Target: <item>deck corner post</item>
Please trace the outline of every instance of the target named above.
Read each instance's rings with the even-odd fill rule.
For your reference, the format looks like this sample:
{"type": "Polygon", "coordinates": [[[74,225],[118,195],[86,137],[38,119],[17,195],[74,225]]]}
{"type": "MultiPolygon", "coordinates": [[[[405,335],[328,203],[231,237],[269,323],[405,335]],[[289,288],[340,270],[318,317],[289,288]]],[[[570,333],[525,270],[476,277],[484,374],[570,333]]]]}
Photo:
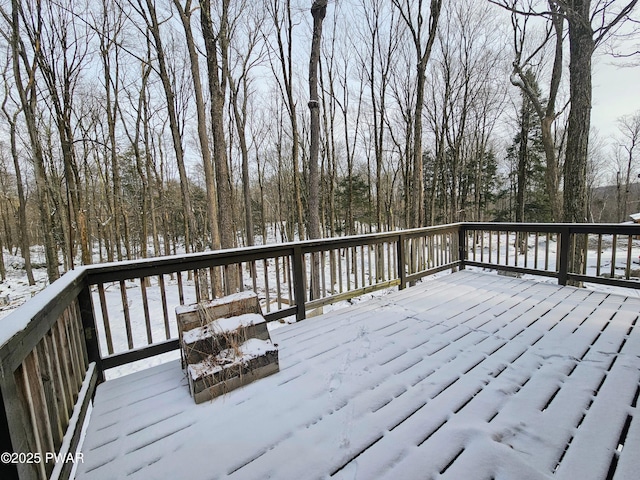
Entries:
{"type": "Polygon", "coordinates": [[[398,277],[400,281],[399,288],[401,290],[406,288],[406,273],[405,262],[406,258],[405,251],[405,235],[399,233],[397,243],[397,271],[398,277]]]}
{"type": "Polygon", "coordinates": [[[566,286],[568,282],[568,269],[569,261],[570,239],[570,229],[566,227],[559,230],[560,254],[558,269],[558,284],[562,286],[566,286]]]}
{"type": "MultiPolygon", "coordinates": [[[[35,452],[35,442],[31,425],[28,419],[28,414],[20,398],[14,372],[6,371],[0,366],[0,452],[19,453],[35,452]]],[[[22,480],[35,480],[41,477],[37,468],[39,464],[29,463],[0,462],[0,478],[14,478],[22,480]]]]}
{"type": "MultiPolygon", "coordinates": [[[[0,453],[12,453],[15,451],[13,445],[9,420],[11,414],[6,407],[5,395],[7,395],[5,384],[0,385],[0,453]]],[[[0,465],[0,478],[19,478],[18,474],[17,465],[9,462],[2,462],[0,465]]]]}
{"type": "Polygon", "coordinates": [[[306,299],[304,281],[304,274],[303,270],[304,266],[304,261],[302,249],[300,245],[295,245],[293,248],[292,258],[293,266],[293,277],[294,291],[296,310],[296,321],[303,321],[306,317],[306,299]]]}
{"type": "Polygon", "coordinates": [[[463,224],[459,224],[458,229],[458,254],[459,270],[464,270],[465,268],[466,252],[467,254],[466,241],[467,235],[466,226],[463,224]]]}
{"type": "Polygon", "coordinates": [[[97,378],[98,383],[104,382],[104,371],[99,346],[98,333],[96,327],[94,308],[89,285],[86,283],[78,295],[78,301],[82,323],[86,348],[87,359],[87,363],[95,362],[96,366],[97,378]]]}

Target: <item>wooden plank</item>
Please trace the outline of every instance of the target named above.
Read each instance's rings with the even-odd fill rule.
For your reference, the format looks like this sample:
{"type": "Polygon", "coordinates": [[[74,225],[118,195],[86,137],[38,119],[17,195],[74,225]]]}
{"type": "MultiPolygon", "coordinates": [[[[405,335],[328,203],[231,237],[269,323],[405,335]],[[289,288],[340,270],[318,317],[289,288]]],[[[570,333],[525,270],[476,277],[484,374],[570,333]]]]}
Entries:
{"type": "Polygon", "coordinates": [[[75,401],[74,394],[74,389],[72,379],[72,372],[70,369],[69,351],[61,322],[58,322],[53,326],[52,331],[55,344],[55,348],[58,353],[58,357],[60,365],[60,370],[63,382],[62,382],[65,400],[68,410],[73,406],[75,401]]]}
{"type": "Polygon", "coordinates": [[[46,336],[38,346],[36,351],[39,361],[43,390],[49,416],[48,421],[52,436],[52,451],[56,451],[60,446],[66,425],[61,418],[64,413],[60,411],[58,400],[60,397],[55,381],[57,376],[53,364],[52,353],[48,346],[47,338],[46,336]]]}
{"type": "Polygon", "coordinates": [[[54,373],[54,377],[53,381],[55,385],[56,394],[58,403],[58,408],[61,414],[64,424],[68,423],[70,413],[74,405],[68,402],[64,375],[62,370],[61,355],[58,349],[58,344],[57,337],[52,330],[48,336],[48,343],[52,361],[52,368],[54,373]]]}
{"type": "MultiPolygon", "coordinates": [[[[89,365],[78,396],[78,400],[75,405],[63,441],[63,447],[59,452],[62,458],[67,458],[67,454],[73,454],[77,453],[83,426],[84,425],[89,405],[93,397],[99,377],[99,372],[95,363],[89,365]]],[[[56,463],[51,474],[50,480],[66,479],[70,478],[73,462],[66,461],[56,463]]]]}
{"type": "MultiPolygon", "coordinates": [[[[2,420],[0,424],[0,440],[3,452],[35,452],[35,436],[30,424],[29,413],[22,392],[22,365],[16,374],[2,370],[2,379],[0,384],[1,394],[0,403],[2,407],[2,420]]],[[[10,463],[0,462],[0,472],[3,478],[19,478],[23,480],[33,480],[41,478],[41,474],[44,469],[39,465],[32,463],[10,463]]]]}
{"type": "Polygon", "coordinates": [[[155,356],[160,354],[179,349],[180,348],[178,339],[173,339],[162,342],[155,343],[151,345],[129,350],[125,352],[112,355],[103,358],[102,361],[104,369],[112,368],[136,361],[155,356]]]}
{"type": "Polygon", "coordinates": [[[67,360],[69,367],[69,371],[71,375],[70,379],[73,393],[75,402],[75,396],[82,380],[82,374],[80,366],[78,364],[78,353],[76,339],[72,325],[72,319],[66,310],[61,319],[61,325],[64,332],[64,338],[68,352],[67,360]]]}
{"type": "MultiPolygon", "coordinates": [[[[33,442],[30,446],[30,452],[44,454],[44,452],[53,450],[47,416],[46,401],[43,397],[43,393],[38,381],[39,373],[37,363],[33,352],[26,358],[22,367],[18,371],[20,378],[20,383],[19,383],[22,399],[26,406],[30,420],[28,430],[33,433],[33,442]]],[[[41,462],[36,465],[40,478],[45,478],[50,472],[46,471],[44,462],[41,462]]]]}
{"type": "Polygon", "coordinates": [[[434,478],[498,478],[497,471],[507,478],[547,478],[558,464],[557,478],[596,478],[616,455],[620,479],[640,468],[634,446],[639,426],[627,420],[640,394],[637,352],[640,342],[636,328],[639,303],[613,295],[466,271],[436,279],[369,302],[271,332],[281,349],[281,373],[231,393],[223,401],[200,407],[198,413],[181,405],[181,398],[189,399],[177,376],[172,379],[159,374],[156,388],[147,385],[154,377],[147,376],[115,383],[121,387],[101,399],[101,412],[94,412],[101,429],[86,439],[93,446],[107,438],[122,438],[121,455],[98,469],[98,460],[89,460],[92,470],[78,478],[104,479],[116,468],[140,468],[140,476],[177,475],[174,465],[184,462],[191,449],[181,449],[180,458],[159,455],[168,446],[225,427],[225,444],[216,444],[217,461],[206,474],[217,476],[300,478],[312,470],[322,476],[343,476],[356,471],[365,478],[434,478]],[[583,443],[599,450],[590,460],[592,470],[569,467],[583,443]],[[235,417],[251,424],[254,434],[243,451],[229,448],[243,437],[244,430],[227,427],[235,417]],[[610,423],[604,410],[621,382],[625,387],[611,405],[617,413],[610,423]],[[290,452],[309,446],[318,454],[291,462],[290,452]],[[616,441],[625,436],[622,453],[608,452],[601,439],[616,441]],[[165,397],[174,410],[148,408],[165,397]],[[603,426],[608,430],[593,438],[582,433],[603,426]],[[260,431],[265,414],[270,420],[260,431]],[[588,412],[580,424],[581,413],[588,412]]]}

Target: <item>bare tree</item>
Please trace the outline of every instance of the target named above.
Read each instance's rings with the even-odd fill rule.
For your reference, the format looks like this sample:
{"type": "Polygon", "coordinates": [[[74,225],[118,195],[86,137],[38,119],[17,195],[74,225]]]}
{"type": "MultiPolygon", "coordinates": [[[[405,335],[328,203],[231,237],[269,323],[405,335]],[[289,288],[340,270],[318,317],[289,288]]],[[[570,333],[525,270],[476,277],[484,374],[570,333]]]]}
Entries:
{"type": "Polygon", "coordinates": [[[298,224],[298,232],[300,240],[305,238],[302,199],[299,171],[299,134],[296,102],[294,98],[293,83],[294,68],[293,63],[293,37],[294,21],[291,4],[291,0],[285,0],[283,13],[282,0],[269,0],[266,7],[274,28],[276,45],[271,47],[270,51],[276,58],[279,68],[271,60],[271,66],[274,73],[287,110],[291,127],[291,156],[293,164],[293,180],[296,224],[298,224]],[[281,81],[278,75],[282,75],[281,81]]]}
{"type": "MultiPolygon", "coordinates": [[[[229,44],[228,17],[230,0],[222,0],[221,10],[217,32],[215,31],[210,0],[201,0],[201,23],[202,33],[205,45],[209,87],[212,130],[213,137],[215,169],[217,184],[221,248],[233,248],[236,243],[234,228],[233,213],[232,185],[227,156],[227,144],[224,128],[224,107],[226,95],[226,77],[221,73],[223,64],[227,61],[229,44]]],[[[235,292],[238,287],[237,275],[228,271],[225,277],[225,293],[235,292]]]]}
{"type": "MultiPolygon", "coordinates": [[[[196,231],[195,219],[192,208],[192,204],[185,164],[183,142],[176,105],[176,94],[167,63],[166,54],[160,29],[160,25],[154,0],[145,0],[144,5],[141,0],[136,0],[137,4],[134,8],[145,23],[147,30],[153,41],[153,45],[156,55],[157,69],[166,99],[166,107],[176,160],[180,177],[180,185],[185,221],[185,248],[187,252],[191,251],[192,236],[196,231]]],[[[196,250],[202,250],[202,245],[200,239],[195,238],[196,250]]]]}
{"type": "MultiPolygon", "coordinates": [[[[15,87],[19,94],[22,111],[26,124],[29,137],[33,162],[40,215],[41,226],[43,230],[45,253],[47,264],[47,272],[50,283],[59,278],[57,249],[53,236],[55,225],[55,218],[51,215],[52,209],[51,201],[47,186],[47,179],[43,151],[37,123],[37,85],[36,80],[37,62],[30,57],[21,36],[21,25],[25,17],[21,4],[18,0],[11,0],[11,12],[0,11],[10,29],[10,45],[12,57],[15,87]],[[23,76],[26,75],[26,85],[23,76]]],[[[34,35],[39,35],[38,25],[36,24],[34,35]]]]}
{"type": "Polygon", "coordinates": [[[393,0],[393,4],[399,11],[401,16],[410,32],[415,50],[417,65],[416,103],[414,117],[413,147],[412,152],[413,171],[411,195],[413,200],[411,224],[414,228],[422,225],[424,218],[423,206],[424,202],[424,182],[422,136],[422,118],[424,103],[426,76],[426,69],[436,37],[438,22],[442,5],[442,0],[431,0],[425,40],[424,14],[423,10],[424,0],[419,0],[414,8],[415,2],[408,0],[393,0]]]}
{"type": "Polygon", "coordinates": [[[623,160],[622,164],[617,173],[618,201],[618,209],[619,221],[624,221],[628,219],[629,209],[629,201],[630,187],[632,180],[637,175],[631,175],[637,173],[640,177],[640,172],[633,172],[634,168],[637,168],[636,163],[637,150],[640,146],[640,112],[636,112],[635,114],[621,117],[618,121],[622,141],[619,146],[622,151],[623,160]]]}
{"type": "Polygon", "coordinates": [[[8,109],[8,105],[10,98],[8,78],[6,69],[3,73],[3,77],[5,89],[3,102],[1,108],[9,125],[10,149],[13,162],[16,179],[16,184],[18,199],[18,223],[20,234],[20,244],[21,254],[25,262],[25,270],[29,285],[35,285],[31,260],[30,248],[31,242],[27,221],[26,204],[26,198],[20,164],[17,143],[17,120],[18,116],[21,112],[21,108],[16,108],[12,114],[8,109]]]}
{"type": "Polygon", "coordinates": [[[562,75],[563,60],[564,27],[565,19],[555,1],[549,0],[549,12],[550,22],[543,40],[540,44],[534,47],[529,55],[525,54],[528,24],[531,17],[520,15],[516,8],[516,0],[509,4],[502,4],[512,11],[511,19],[513,28],[513,38],[515,57],[511,79],[511,83],[520,88],[532,104],[541,127],[541,134],[546,160],[546,186],[552,210],[552,220],[559,221],[562,216],[562,203],[559,191],[560,174],[557,154],[552,129],[553,124],[561,112],[556,112],[556,103],[562,75]],[[555,43],[553,59],[553,65],[549,82],[549,92],[546,102],[542,100],[534,85],[535,77],[526,73],[530,71],[535,58],[553,37],[555,43]]]}
{"type": "Polygon", "coordinates": [[[180,0],[172,0],[178,12],[184,29],[189,59],[196,103],[197,125],[198,137],[202,158],[207,196],[207,211],[209,222],[211,238],[211,245],[214,250],[220,248],[220,237],[218,221],[217,200],[217,194],[207,128],[206,108],[200,74],[199,58],[193,34],[191,19],[193,11],[192,0],[185,0],[183,6],[180,0]]]}

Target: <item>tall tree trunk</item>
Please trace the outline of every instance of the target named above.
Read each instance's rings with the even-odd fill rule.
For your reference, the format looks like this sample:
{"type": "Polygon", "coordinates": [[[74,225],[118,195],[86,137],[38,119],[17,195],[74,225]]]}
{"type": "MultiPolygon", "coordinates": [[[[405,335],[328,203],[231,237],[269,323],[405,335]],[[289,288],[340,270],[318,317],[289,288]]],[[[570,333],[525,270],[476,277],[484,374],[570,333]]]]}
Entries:
{"type": "MultiPolygon", "coordinates": [[[[197,230],[192,204],[189,186],[189,180],[186,171],[181,134],[176,109],[175,96],[166,62],[165,53],[160,32],[160,28],[153,0],[145,0],[149,14],[149,19],[145,19],[148,23],[149,30],[153,38],[157,57],[158,69],[160,78],[167,102],[167,113],[180,180],[180,186],[185,219],[185,249],[187,253],[191,251],[191,235],[195,235],[197,230]]],[[[201,239],[195,238],[196,251],[202,250],[201,239]]]]}
{"type": "Polygon", "coordinates": [[[2,108],[9,124],[10,132],[10,146],[16,178],[16,182],[18,197],[18,223],[20,234],[20,244],[21,254],[25,262],[25,270],[29,285],[35,285],[35,281],[31,261],[30,246],[31,244],[27,220],[26,207],[26,199],[23,182],[17,147],[16,136],[16,124],[19,111],[11,116],[5,109],[4,103],[2,108]]]}
{"type": "MultiPolygon", "coordinates": [[[[191,22],[191,15],[192,11],[191,0],[186,0],[183,8],[179,0],[173,0],[178,11],[184,28],[190,63],[191,74],[193,81],[196,104],[197,128],[199,143],[201,149],[207,197],[207,213],[210,226],[211,242],[212,249],[216,250],[220,248],[220,237],[217,207],[216,188],[207,128],[207,122],[198,56],[194,40],[191,22]]],[[[217,287],[220,287],[218,279],[217,287]]]]}
{"type": "Polygon", "coordinates": [[[311,118],[310,133],[311,138],[309,156],[309,198],[308,202],[309,216],[309,238],[320,238],[319,203],[319,177],[318,168],[320,137],[320,106],[317,88],[318,84],[318,65],[320,57],[320,49],[322,34],[322,24],[326,14],[327,0],[315,0],[312,5],[311,12],[313,19],[313,32],[309,68],[309,85],[310,99],[308,104],[311,118]]]}
{"type": "MultiPolygon", "coordinates": [[[[568,121],[566,155],[564,167],[564,221],[570,223],[587,222],[587,194],[586,190],[588,145],[592,99],[591,61],[595,46],[592,28],[590,24],[590,0],[574,0],[568,16],[570,51],[570,63],[569,67],[571,104],[568,121]]],[[[582,273],[585,260],[585,246],[583,237],[578,235],[575,251],[570,259],[569,272],[582,273]]]]}
{"type": "Polygon", "coordinates": [[[411,11],[410,1],[406,0],[402,7],[399,0],[393,0],[394,5],[399,9],[401,15],[411,32],[416,52],[417,63],[416,82],[416,101],[413,122],[413,148],[411,154],[413,169],[411,181],[411,227],[420,227],[424,220],[423,206],[424,202],[424,179],[422,141],[422,115],[425,95],[426,69],[436,37],[437,27],[442,5],[442,0],[431,0],[426,44],[423,46],[422,31],[422,11],[423,0],[418,0],[417,6],[418,14],[415,21],[411,11]]]}
{"type": "MultiPolygon", "coordinates": [[[[215,34],[211,14],[211,0],[201,0],[201,27],[206,50],[211,116],[214,150],[215,172],[216,176],[219,214],[221,248],[233,248],[236,242],[234,230],[233,211],[232,186],[227,157],[227,148],[224,127],[224,107],[226,92],[226,84],[224,76],[220,77],[220,63],[218,59],[218,47],[222,56],[227,56],[228,46],[228,16],[229,0],[222,0],[222,14],[219,31],[215,34]]],[[[227,294],[235,292],[239,288],[237,275],[233,268],[226,272],[225,279],[225,290],[227,294]]]]}
{"type": "MultiPolygon", "coordinates": [[[[318,84],[318,65],[320,58],[320,50],[322,35],[322,26],[327,7],[327,0],[314,0],[311,9],[313,20],[313,31],[309,67],[309,85],[310,99],[308,103],[311,118],[310,133],[311,139],[309,156],[309,197],[308,201],[309,219],[309,238],[320,238],[320,221],[319,210],[320,182],[318,166],[320,139],[320,108],[317,88],[318,84]]],[[[311,288],[311,299],[320,298],[320,261],[318,253],[312,255],[311,288]]]]}
{"type": "Polygon", "coordinates": [[[51,283],[60,277],[58,266],[59,262],[55,242],[53,235],[55,224],[47,185],[43,150],[38,131],[36,116],[36,97],[35,66],[26,56],[26,51],[20,37],[20,23],[21,9],[19,0],[12,0],[11,25],[12,29],[11,36],[11,43],[14,77],[15,83],[19,94],[31,146],[41,224],[43,232],[48,279],[51,283]],[[23,83],[20,62],[24,64],[29,80],[26,89],[23,83]]]}

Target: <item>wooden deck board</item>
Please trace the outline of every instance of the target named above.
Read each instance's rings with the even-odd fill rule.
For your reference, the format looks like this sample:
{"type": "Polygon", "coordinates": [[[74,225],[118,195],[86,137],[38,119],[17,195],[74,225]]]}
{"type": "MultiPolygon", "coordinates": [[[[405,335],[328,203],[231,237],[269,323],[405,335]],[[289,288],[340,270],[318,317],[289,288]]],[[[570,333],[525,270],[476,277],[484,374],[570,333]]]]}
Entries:
{"type": "Polygon", "coordinates": [[[177,361],[105,383],[99,387],[77,479],[154,478],[346,478],[605,479],[611,470],[615,479],[636,478],[639,470],[640,422],[636,411],[640,389],[640,333],[638,323],[639,300],[632,298],[472,272],[460,272],[271,332],[280,349],[280,372],[197,407],[190,398],[184,376],[177,361]]]}

